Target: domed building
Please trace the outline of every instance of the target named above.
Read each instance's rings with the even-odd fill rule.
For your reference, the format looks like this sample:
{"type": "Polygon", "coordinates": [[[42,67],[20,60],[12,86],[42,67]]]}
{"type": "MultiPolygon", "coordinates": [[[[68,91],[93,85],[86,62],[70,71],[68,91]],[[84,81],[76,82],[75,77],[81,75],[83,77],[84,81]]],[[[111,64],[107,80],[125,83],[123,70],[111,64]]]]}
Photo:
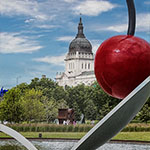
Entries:
{"type": "Polygon", "coordinates": [[[75,86],[79,84],[91,85],[96,79],[95,80],[94,67],[94,56],[92,52],[92,47],[91,43],[87,40],[83,32],[83,27],[82,20],[80,17],[80,21],[78,25],[78,32],[74,40],[70,43],[69,47],[69,51],[66,56],[65,61],[65,72],[61,73],[57,73],[56,78],[55,78],[57,83],[61,86],[63,86],[65,87],[66,85],[71,86],[75,86]]]}

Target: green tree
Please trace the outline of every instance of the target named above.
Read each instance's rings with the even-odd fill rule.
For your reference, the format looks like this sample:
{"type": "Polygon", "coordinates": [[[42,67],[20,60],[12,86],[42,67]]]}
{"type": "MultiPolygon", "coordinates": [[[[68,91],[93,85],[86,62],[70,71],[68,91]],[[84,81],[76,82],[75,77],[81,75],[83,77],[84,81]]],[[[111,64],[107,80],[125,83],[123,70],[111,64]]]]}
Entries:
{"type": "Polygon", "coordinates": [[[120,102],[120,100],[112,97],[105,93],[101,88],[97,82],[96,82],[90,87],[92,88],[91,92],[90,96],[91,95],[90,99],[92,99],[94,104],[96,105],[98,113],[97,111],[97,119],[101,119],[113,108],[120,102]]]}
{"type": "Polygon", "coordinates": [[[48,98],[44,96],[43,98],[43,102],[45,114],[45,118],[48,123],[52,122],[53,121],[57,118],[58,114],[58,106],[56,100],[54,98],[48,99],[48,98]]]}
{"type": "Polygon", "coordinates": [[[142,108],[140,112],[138,113],[137,117],[139,120],[139,121],[147,123],[149,120],[150,122],[150,106],[147,104],[145,104],[142,108]]]}
{"type": "Polygon", "coordinates": [[[85,92],[85,87],[82,83],[82,85],[79,85],[75,87],[69,88],[67,88],[67,91],[68,95],[66,100],[69,107],[69,108],[73,108],[75,112],[75,116],[77,120],[81,120],[80,119],[81,114],[84,114],[85,116],[84,110],[86,106],[85,99],[86,101],[85,92]]]}
{"type": "Polygon", "coordinates": [[[99,111],[99,117],[98,118],[99,120],[106,116],[111,110],[112,108],[113,107],[108,104],[110,103],[107,103],[103,105],[103,106],[99,111]]]}
{"type": "Polygon", "coordinates": [[[21,120],[22,115],[22,111],[20,103],[19,99],[20,100],[21,91],[17,88],[13,88],[11,89],[4,95],[3,99],[0,103],[0,120],[4,121],[5,120],[11,123],[14,122],[20,122],[21,120]]]}
{"type": "Polygon", "coordinates": [[[29,122],[33,121],[37,121],[35,122],[42,120],[44,117],[44,106],[42,102],[41,103],[42,99],[42,92],[39,90],[32,89],[30,90],[26,90],[25,94],[21,97],[21,103],[23,111],[24,120],[29,122]]]}
{"type": "Polygon", "coordinates": [[[16,89],[17,88],[20,90],[22,94],[28,89],[29,89],[29,87],[27,83],[22,83],[18,85],[17,85],[16,89]]]}
{"type": "Polygon", "coordinates": [[[30,85],[29,83],[29,88],[32,89],[33,88],[38,90],[42,90],[46,88],[50,89],[51,88],[55,88],[57,84],[56,85],[56,81],[55,83],[52,79],[47,78],[43,78],[39,79],[40,78],[34,78],[33,80],[32,78],[30,85]]]}
{"type": "Polygon", "coordinates": [[[66,101],[64,99],[60,99],[62,100],[57,101],[57,105],[58,109],[69,108],[66,101]]]}
{"type": "Polygon", "coordinates": [[[88,120],[96,120],[97,118],[96,119],[97,115],[97,111],[98,113],[97,108],[91,99],[87,99],[86,104],[86,106],[84,110],[85,114],[85,118],[88,120]]]}
{"type": "Polygon", "coordinates": [[[73,107],[71,107],[69,108],[73,108],[74,112],[74,115],[76,116],[74,116],[76,121],[80,121],[81,119],[82,112],[81,111],[78,104],[76,103],[78,102],[73,102],[73,107]]]}
{"type": "Polygon", "coordinates": [[[63,87],[57,85],[54,89],[53,87],[53,95],[52,95],[55,100],[58,101],[64,99],[68,98],[67,97],[67,93],[64,89],[63,87]]]}

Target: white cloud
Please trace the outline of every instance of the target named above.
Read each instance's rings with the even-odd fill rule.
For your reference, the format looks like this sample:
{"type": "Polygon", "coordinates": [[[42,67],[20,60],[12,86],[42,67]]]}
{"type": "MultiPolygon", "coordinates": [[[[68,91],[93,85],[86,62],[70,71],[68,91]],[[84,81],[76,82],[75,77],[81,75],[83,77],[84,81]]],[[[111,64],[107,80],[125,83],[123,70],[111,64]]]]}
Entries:
{"type": "Polygon", "coordinates": [[[92,50],[95,55],[96,53],[96,52],[101,44],[102,42],[103,41],[96,40],[92,40],[91,42],[92,46],[92,50]]]}
{"type": "Polygon", "coordinates": [[[63,37],[58,37],[57,40],[58,41],[70,42],[75,38],[72,36],[61,36],[63,37]]]}
{"type": "MultiPolygon", "coordinates": [[[[142,14],[137,14],[137,20],[136,27],[136,31],[143,32],[149,32],[150,28],[150,13],[140,13],[142,14]]],[[[128,27],[128,23],[125,24],[115,25],[114,25],[106,27],[104,30],[106,30],[118,32],[126,32],[128,27]]]]}
{"type": "Polygon", "coordinates": [[[75,0],[64,0],[65,2],[70,3],[77,1],[75,0]]]}
{"type": "Polygon", "coordinates": [[[40,50],[43,47],[39,45],[38,42],[26,36],[23,36],[18,33],[13,33],[3,32],[1,33],[0,34],[0,53],[7,53],[5,54],[10,53],[32,53],[32,52],[40,50]]]}
{"type": "Polygon", "coordinates": [[[113,25],[106,28],[106,30],[118,32],[123,32],[127,31],[128,25],[126,24],[122,24],[120,25],[113,25]]]}
{"type": "Polygon", "coordinates": [[[35,27],[46,29],[49,29],[54,27],[55,26],[56,28],[56,24],[60,24],[65,23],[66,25],[66,18],[71,15],[70,14],[72,11],[72,4],[73,2],[74,5],[74,1],[71,1],[67,0],[67,2],[66,3],[61,0],[53,1],[55,0],[36,1],[38,0],[0,0],[0,14],[3,16],[10,16],[8,17],[20,16],[25,19],[24,22],[35,27]],[[72,2],[72,3],[71,4],[68,2],[72,2]]]}
{"type": "Polygon", "coordinates": [[[58,56],[46,56],[41,58],[37,58],[33,59],[33,61],[42,62],[51,64],[64,66],[65,53],[64,55],[58,56]]]}
{"type": "Polygon", "coordinates": [[[33,18],[40,20],[47,20],[48,18],[48,16],[41,11],[40,6],[38,2],[34,0],[30,1],[32,0],[13,0],[13,3],[12,0],[0,0],[1,5],[0,6],[0,12],[2,15],[6,15],[10,16],[15,15],[22,15],[31,16],[33,18]]]}
{"type": "Polygon", "coordinates": [[[50,29],[58,27],[59,26],[45,24],[40,24],[42,25],[38,24],[35,26],[42,29],[50,29]]]}
{"type": "Polygon", "coordinates": [[[70,12],[73,13],[77,14],[82,13],[83,15],[96,16],[101,13],[104,12],[108,11],[118,6],[115,4],[110,3],[109,1],[103,0],[58,0],[57,1],[51,0],[40,1],[40,2],[36,0],[13,0],[13,3],[12,0],[0,0],[1,5],[0,6],[0,13],[3,15],[11,16],[16,15],[23,15],[31,17],[29,18],[28,18],[26,22],[30,21],[34,19],[42,21],[57,19],[57,17],[59,13],[59,17],[58,19],[60,19],[60,15],[64,17],[70,15],[70,12]]]}
{"type": "Polygon", "coordinates": [[[25,23],[33,27],[35,27],[45,29],[50,29],[55,27],[59,27],[56,25],[60,24],[61,27],[64,23],[67,26],[69,26],[72,14],[77,14],[81,13],[84,15],[92,16],[96,16],[102,13],[110,10],[116,7],[117,7],[117,5],[105,0],[56,0],[58,1],[52,0],[39,1],[35,0],[13,0],[13,3],[12,0],[0,0],[0,13],[2,16],[4,15],[12,17],[17,16],[15,15],[20,16],[25,19],[24,20],[25,23]]]}
{"type": "Polygon", "coordinates": [[[74,8],[75,13],[78,14],[80,13],[84,15],[91,16],[96,16],[104,12],[106,12],[113,9],[114,8],[118,6],[107,1],[101,0],[102,1],[94,0],[87,0],[82,2],[74,8]]]}
{"type": "Polygon", "coordinates": [[[34,19],[28,19],[24,21],[26,22],[24,23],[30,23],[36,20],[34,19]]]}
{"type": "Polygon", "coordinates": [[[141,31],[146,32],[150,30],[150,13],[141,13],[143,14],[138,14],[137,17],[137,31],[141,31]]]}

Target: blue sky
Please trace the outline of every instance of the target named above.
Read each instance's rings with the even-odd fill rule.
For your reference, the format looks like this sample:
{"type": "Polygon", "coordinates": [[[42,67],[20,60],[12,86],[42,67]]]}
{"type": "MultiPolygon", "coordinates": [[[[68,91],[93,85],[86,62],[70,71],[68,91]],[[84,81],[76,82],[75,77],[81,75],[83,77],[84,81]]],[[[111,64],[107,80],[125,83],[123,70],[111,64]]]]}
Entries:
{"type": "MultiPolygon", "coordinates": [[[[57,72],[64,72],[64,60],[65,56],[68,51],[69,44],[74,37],[76,36],[80,13],[82,14],[82,19],[84,27],[84,33],[86,37],[91,43],[93,47],[93,52],[95,53],[99,45],[106,39],[112,36],[117,35],[126,34],[127,30],[128,15],[127,12],[126,0],[0,0],[0,70],[0,87],[10,88],[16,86],[17,82],[20,83],[24,82],[29,83],[35,77],[41,77],[44,73],[49,78],[54,79],[57,72]]],[[[135,4],[137,12],[137,26],[135,35],[144,39],[150,42],[150,0],[135,0],[135,4]]]]}

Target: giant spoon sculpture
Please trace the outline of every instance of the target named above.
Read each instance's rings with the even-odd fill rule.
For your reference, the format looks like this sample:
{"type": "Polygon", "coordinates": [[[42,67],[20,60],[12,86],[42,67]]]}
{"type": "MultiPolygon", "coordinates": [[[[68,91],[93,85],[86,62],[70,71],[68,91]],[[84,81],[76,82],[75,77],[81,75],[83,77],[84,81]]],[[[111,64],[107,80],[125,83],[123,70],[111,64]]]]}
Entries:
{"type": "Polygon", "coordinates": [[[103,42],[97,51],[95,58],[95,74],[98,82],[105,92],[112,96],[123,100],[97,124],[71,149],[73,150],[93,150],[101,146],[109,140],[125,127],[135,116],[140,110],[145,103],[150,94],[150,44],[144,40],[140,38],[134,36],[136,20],[134,2],[133,0],[126,0],[128,6],[129,20],[129,24],[128,31],[127,35],[115,36],[103,42]]]}
{"type": "Polygon", "coordinates": [[[37,150],[35,146],[23,136],[21,134],[14,130],[9,127],[6,126],[2,124],[0,124],[0,131],[1,131],[7,134],[8,135],[9,135],[15,139],[23,145],[29,150],[37,150]]]}

